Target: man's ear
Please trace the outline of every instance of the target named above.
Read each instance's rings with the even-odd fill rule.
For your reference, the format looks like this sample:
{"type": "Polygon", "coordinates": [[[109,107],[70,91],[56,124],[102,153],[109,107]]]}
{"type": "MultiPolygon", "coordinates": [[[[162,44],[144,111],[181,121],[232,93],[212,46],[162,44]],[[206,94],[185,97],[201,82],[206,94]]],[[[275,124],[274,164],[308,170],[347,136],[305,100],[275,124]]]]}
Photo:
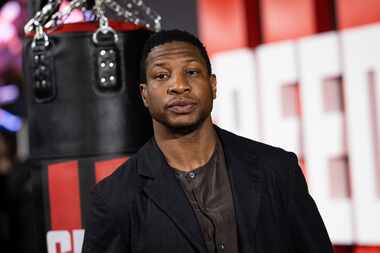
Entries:
{"type": "Polygon", "coordinates": [[[215,74],[211,74],[210,77],[210,81],[212,92],[213,99],[217,98],[216,97],[217,91],[217,81],[216,76],[215,74]]]}
{"type": "Polygon", "coordinates": [[[145,83],[140,83],[139,87],[140,89],[140,93],[145,107],[148,108],[147,95],[147,84],[145,83]]]}

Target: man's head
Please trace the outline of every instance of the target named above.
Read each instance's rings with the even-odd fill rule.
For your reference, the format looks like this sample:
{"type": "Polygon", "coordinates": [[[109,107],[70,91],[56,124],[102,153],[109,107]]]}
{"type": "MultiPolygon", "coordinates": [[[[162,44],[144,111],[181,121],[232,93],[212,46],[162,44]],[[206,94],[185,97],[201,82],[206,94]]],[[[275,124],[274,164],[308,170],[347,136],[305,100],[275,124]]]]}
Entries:
{"type": "Polygon", "coordinates": [[[140,83],[146,83],[146,59],[150,52],[153,48],[163,44],[175,41],[187,42],[198,48],[199,51],[202,57],[204,58],[209,75],[213,74],[212,73],[211,65],[209,57],[206,49],[203,44],[198,38],[191,34],[185,31],[177,30],[164,30],[153,34],[146,42],[144,46],[140,63],[140,83]]]}
{"type": "Polygon", "coordinates": [[[189,130],[194,129],[201,125],[210,115],[216,93],[216,77],[212,74],[209,58],[203,44],[194,36],[186,32],[177,30],[162,31],[151,36],[145,44],[141,64],[141,83],[140,88],[142,97],[145,105],[149,110],[152,116],[154,124],[159,124],[164,126],[173,130],[189,130]]]}

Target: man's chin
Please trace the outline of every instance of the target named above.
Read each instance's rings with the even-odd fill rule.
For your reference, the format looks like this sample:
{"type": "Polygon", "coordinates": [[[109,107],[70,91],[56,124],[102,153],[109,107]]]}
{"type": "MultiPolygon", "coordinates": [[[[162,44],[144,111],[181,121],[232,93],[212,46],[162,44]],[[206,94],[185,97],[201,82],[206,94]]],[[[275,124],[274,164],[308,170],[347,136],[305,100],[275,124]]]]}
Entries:
{"type": "Polygon", "coordinates": [[[203,121],[201,120],[195,120],[191,121],[169,121],[164,123],[164,124],[171,132],[181,134],[187,134],[192,132],[199,128],[202,125],[203,121]]]}
{"type": "Polygon", "coordinates": [[[199,129],[200,124],[198,123],[175,123],[173,124],[168,124],[167,126],[171,131],[175,133],[186,134],[195,131],[198,127],[199,129]]]}
{"type": "Polygon", "coordinates": [[[155,121],[166,128],[171,132],[175,134],[181,134],[181,135],[190,133],[200,128],[207,118],[207,116],[197,115],[182,115],[178,117],[154,117],[155,121]]]}

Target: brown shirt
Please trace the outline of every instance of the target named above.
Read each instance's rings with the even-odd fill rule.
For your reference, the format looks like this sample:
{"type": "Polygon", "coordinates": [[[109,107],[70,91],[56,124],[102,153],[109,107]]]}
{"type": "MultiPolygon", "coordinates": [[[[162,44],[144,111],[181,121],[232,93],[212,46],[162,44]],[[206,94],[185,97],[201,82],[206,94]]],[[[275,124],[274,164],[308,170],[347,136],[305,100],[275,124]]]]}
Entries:
{"type": "Polygon", "coordinates": [[[215,150],[211,158],[205,165],[190,172],[184,172],[176,170],[176,174],[183,188],[199,222],[209,253],[238,253],[237,229],[234,212],[234,208],[232,194],[222,146],[218,139],[215,150]]]}

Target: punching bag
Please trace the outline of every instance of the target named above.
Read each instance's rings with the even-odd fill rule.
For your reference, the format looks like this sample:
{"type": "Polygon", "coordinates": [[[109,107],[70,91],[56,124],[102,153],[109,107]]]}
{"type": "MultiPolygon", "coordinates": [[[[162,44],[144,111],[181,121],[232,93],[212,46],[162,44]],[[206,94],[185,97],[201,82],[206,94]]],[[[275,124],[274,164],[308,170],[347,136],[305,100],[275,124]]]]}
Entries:
{"type": "Polygon", "coordinates": [[[139,90],[139,62],[144,43],[152,32],[144,26],[126,22],[112,22],[102,16],[101,21],[64,24],[49,30],[40,29],[27,35],[24,44],[23,67],[27,96],[30,161],[32,165],[32,181],[35,207],[34,216],[36,230],[35,237],[40,252],[68,252],[79,253],[83,242],[84,226],[88,196],[92,186],[110,174],[142,146],[152,135],[152,125],[150,115],[143,105],[139,90]]]}

